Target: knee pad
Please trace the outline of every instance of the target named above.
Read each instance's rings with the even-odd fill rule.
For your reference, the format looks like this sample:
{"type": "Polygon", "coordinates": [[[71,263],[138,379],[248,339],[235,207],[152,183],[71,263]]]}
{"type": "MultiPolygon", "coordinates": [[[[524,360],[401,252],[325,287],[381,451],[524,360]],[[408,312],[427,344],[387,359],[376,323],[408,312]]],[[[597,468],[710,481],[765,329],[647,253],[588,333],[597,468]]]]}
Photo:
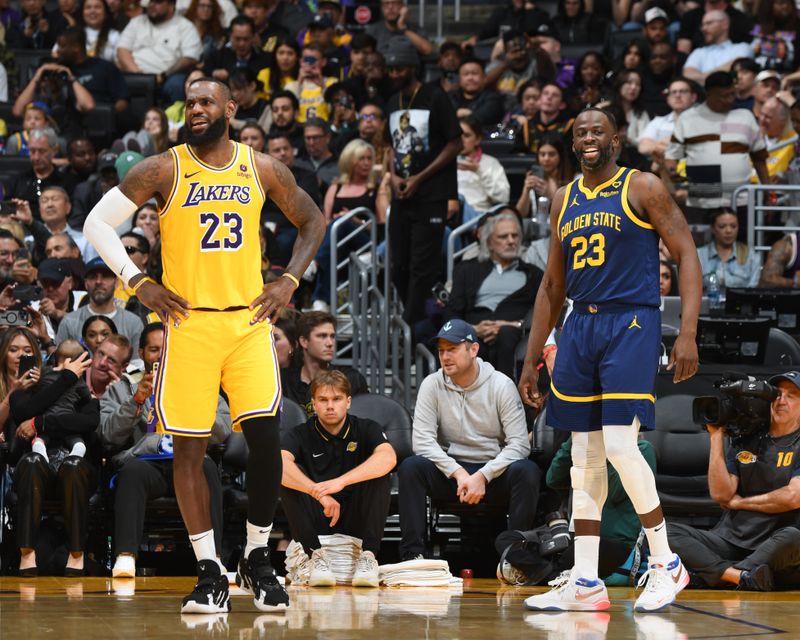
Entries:
{"type": "Polygon", "coordinates": [[[570,469],[573,492],[573,516],[576,519],[601,521],[602,508],[607,497],[608,489],[607,469],[604,464],[603,467],[596,467],[582,468],[574,466],[570,469]]]}

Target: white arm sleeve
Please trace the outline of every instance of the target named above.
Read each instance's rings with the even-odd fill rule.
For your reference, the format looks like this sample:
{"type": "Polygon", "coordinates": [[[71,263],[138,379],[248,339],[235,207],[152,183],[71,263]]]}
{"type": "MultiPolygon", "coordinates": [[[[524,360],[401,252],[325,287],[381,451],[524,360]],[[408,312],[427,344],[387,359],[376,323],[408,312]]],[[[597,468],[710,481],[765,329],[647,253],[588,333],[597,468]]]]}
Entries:
{"type": "Polygon", "coordinates": [[[128,256],[115,228],[124,222],[134,214],[138,207],[120,191],[118,187],[114,188],[106,193],[89,214],[86,219],[83,230],[85,236],[94,247],[109,267],[122,279],[126,286],[132,277],[141,273],[128,256]]]}

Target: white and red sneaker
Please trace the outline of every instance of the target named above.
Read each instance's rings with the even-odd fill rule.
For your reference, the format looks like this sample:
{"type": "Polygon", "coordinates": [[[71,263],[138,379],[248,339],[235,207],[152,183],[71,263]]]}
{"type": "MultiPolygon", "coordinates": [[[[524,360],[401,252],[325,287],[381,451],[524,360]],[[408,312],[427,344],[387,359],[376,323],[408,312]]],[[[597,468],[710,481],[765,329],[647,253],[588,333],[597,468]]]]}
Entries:
{"type": "Polygon", "coordinates": [[[651,564],[648,570],[639,580],[637,587],[646,586],[636,601],[633,609],[638,612],[651,612],[660,611],[674,602],[678,593],[684,589],[689,583],[690,577],[679,557],[675,553],[672,560],[665,565],[661,564],[651,564]]]}
{"type": "Polygon", "coordinates": [[[590,580],[576,576],[573,570],[563,572],[554,580],[547,583],[554,588],[543,594],[531,596],[525,600],[524,605],[527,609],[543,611],[600,611],[610,608],[610,602],[605,584],[600,580],[590,580]]]}

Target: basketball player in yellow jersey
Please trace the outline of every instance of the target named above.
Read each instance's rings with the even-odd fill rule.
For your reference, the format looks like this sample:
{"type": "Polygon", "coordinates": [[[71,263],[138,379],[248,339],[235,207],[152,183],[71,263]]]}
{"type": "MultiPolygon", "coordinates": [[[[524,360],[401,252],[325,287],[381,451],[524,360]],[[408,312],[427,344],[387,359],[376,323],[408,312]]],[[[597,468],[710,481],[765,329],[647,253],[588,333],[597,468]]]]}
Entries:
{"type": "Polygon", "coordinates": [[[249,498],[246,547],[238,568],[237,584],[253,594],[256,607],[267,612],[288,607],[289,599],[270,565],[268,541],[279,493],[282,471],[279,436],[280,376],[273,345],[271,323],[290,300],[299,280],[322,242],[326,225],[321,212],[283,164],[228,139],[228,126],[237,108],[227,86],[216,80],[205,78],[193,81],[187,89],[185,119],[187,143],[138,163],[126,176],[121,185],[107,193],[88,216],[83,230],[106,262],[167,327],[156,387],[156,407],[163,429],[174,436],[174,489],[198,562],[198,581],[193,592],[182,601],[182,613],[213,613],[230,611],[228,583],[217,562],[210,517],[208,487],[201,469],[220,385],[228,395],[234,429],[242,431],[248,445],[247,482],[249,498]],[[145,276],[129,259],[114,229],[151,197],[159,204],[164,277],[162,286],[145,276]],[[293,255],[282,278],[268,285],[261,284],[259,231],[260,211],[265,198],[270,197],[299,229],[293,255]]]}

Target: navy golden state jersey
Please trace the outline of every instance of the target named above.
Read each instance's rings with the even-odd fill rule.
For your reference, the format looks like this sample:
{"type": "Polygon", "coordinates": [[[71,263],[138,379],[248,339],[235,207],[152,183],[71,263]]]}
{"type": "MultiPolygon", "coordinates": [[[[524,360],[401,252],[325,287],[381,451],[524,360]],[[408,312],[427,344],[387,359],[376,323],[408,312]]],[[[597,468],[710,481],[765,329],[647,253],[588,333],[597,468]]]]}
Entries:
{"type": "Polygon", "coordinates": [[[635,170],[623,167],[609,180],[590,191],[583,183],[583,177],[574,180],[567,187],[558,220],[558,234],[562,244],[565,263],[566,295],[577,302],[588,303],[612,302],[656,307],[660,305],[658,235],[651,225],[638,218],[628,201],[628,189],[635,170]]]}

